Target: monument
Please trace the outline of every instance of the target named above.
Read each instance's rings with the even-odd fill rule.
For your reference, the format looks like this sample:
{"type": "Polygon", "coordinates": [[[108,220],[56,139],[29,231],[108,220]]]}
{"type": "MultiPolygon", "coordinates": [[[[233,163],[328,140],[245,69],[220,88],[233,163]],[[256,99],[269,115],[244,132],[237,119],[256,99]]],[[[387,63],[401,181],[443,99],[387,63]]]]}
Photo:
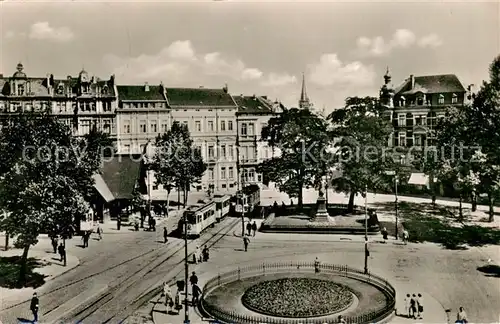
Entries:
{"type": "Polygon", "coordinates": [[[329,215],[327,208],[327,202],[325,197],[325,186],[322,180],[321,185],[319,189],[319,195],[317,201],[317,210],[313,218],[311,218],[311,222],[320,223],[326,223],[333,224],[334,222],[333,218],[329,215]]]}

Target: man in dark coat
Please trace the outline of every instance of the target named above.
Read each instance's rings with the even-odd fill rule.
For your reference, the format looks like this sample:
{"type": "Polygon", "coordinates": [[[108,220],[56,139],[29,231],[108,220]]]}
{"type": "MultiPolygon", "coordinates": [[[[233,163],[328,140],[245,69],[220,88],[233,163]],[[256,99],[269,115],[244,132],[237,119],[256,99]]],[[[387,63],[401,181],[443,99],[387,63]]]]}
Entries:
{"type": "Polygon", "coordinates": [[[248,224],[247,222],[246,229],[248,233],[248,235],[251,235],[252,226],[250,222],[248,224]]]}
{"type": "Polygon", "coordinates": [[[248,247],[250,240],[248,237],[248,236],[245,235],[243,238],[243,240],[245,252],[247,252],[248,247]]]}
{"type": "Polygon", "coordinates": [[[192,287],[192,306],[195,307],[196,307],[199,302],[199,298],[200,298],[202,292],[198,285],[196,284],[195,283],[192,287]]]}
{"type": "Polygon", "coordinates": [[[190,277],[190,281],[191,285],[195,285],[198,284],[198,278],[195,272],[192,272],[192,275],[190,277]]]}
{"type": "Polygon", "coordinates": [[[254,221],[252,225],[250,226],[252,226],[253,236],[255,237],[257,229],[257,225],[255,221],[254,221]]]}
{"type": "Polygon", "coordinates": [[[58,251],[61,258],[61,262],[63,262],[64,261],[66,257],[66,253],[65,248],[63,244],[64,243],[61,243],[58,248],[58,251]]]}
{"type": "Polygon", "coordinates": [[[37,294],[35,291],[31,300],[30,309],[32,311],[34,318],[33,323],[37,323],[38,321],[39,302],[39,300],[37,296],[37,294]]]}
{"type": "Polygon", "coordinates": [[[168,241],[168,232],[166,227],[164,227],[163,234],[164,239],[164,243],[167,243],[168,241]]]}

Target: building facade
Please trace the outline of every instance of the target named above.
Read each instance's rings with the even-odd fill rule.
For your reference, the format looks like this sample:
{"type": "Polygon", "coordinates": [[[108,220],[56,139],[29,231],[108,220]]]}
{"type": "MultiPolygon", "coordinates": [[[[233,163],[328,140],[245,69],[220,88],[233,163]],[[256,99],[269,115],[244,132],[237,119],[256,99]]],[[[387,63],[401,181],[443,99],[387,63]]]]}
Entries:
{"type": "Polygon", "coordinates": [[[5,115],[22,112],[42,112],[54,114],[65,124],[72,128],[74,135],[79,136],[87,134],[93,128],[109,134],[112,138],[116,138],[116,111],[117,103],[116,96],[117,92],[114,75],[107,80],[101,80],[94,76],[90,77],[86,71],[82,70],[77,77],[69,76],[65,79],[55,79],[53,75],[49,74],[45,77],[32,77],[25,74],[23,65],[19,63],[16,68],[16,72],[10,77],[4,77],[0,74],[0,114],[5,115]]]}
{"type": "Polygon", "coordinates": [[[268,100],[266,96],[245,96],[242,95],[233,97],[238,105],[237,119],[238,131],[237,148],[238,146],[238,168],[239,182],[243,186],[247,184],[256,184],[260,186],[268,185],[262,175],[257,172],[257,166],[265,160],[272,158],[274,154],[277,154],[276,150],[268,146],[267,141],[261,138],[262,129],[267,125],[269,119],[279,114],[282,110],[283,106],[278,102],[272,102],[268,100]]]}
{"type": "Polygon", "coordinates": [[[411,75],[399,87],[395,88],[392,86],[390,73],[388,69],[384,77],[385,81],[380,93],[380,98],[383,105],[387,108],[384,115],[386,119],[391,120],[394,130],[388,141],[388,145],[394,147],[421,148],[427,146],[431,146],[435,144],[435,128],[440,117],[444,119],[446,108],[452,106],[463,106],[466,99],[466,91],[457,76],[452,74],[424,76],[415,76],[411,75]]]}

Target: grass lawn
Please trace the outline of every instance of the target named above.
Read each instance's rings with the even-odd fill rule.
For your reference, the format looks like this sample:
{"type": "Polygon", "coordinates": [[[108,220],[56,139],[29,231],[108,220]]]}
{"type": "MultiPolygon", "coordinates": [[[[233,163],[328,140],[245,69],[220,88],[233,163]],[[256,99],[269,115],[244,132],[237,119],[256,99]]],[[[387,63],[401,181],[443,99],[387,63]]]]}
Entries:
{"type": "MultiPolygon", "coordinates": [[[[450,207],[437,206],[433,209],[431,204],[423,203],[417,203],[399,202],[399,214],[400,220],[409,233],[409,241],[414,242],[431,242],[440,244],[448,249],[464,249],[468,246],[479,246],[500,243],[500,230],[492,228],[483,227],[478,225],[465,225],[466,218],[460,220],[458,217],[458,208],[450,207]]],[[[394,235],[395,228],[393,223],[385,222],[381,222],[381,227],[385,226],[390,234],[394,235]]],[[[388,209],[393,210],[394,204],[380,204],[378,205],[388,209]]]]}
{"type": "MultiPolygon", "coordinates": [[[[18,288],[23,288],[23,286],[18,284],[18,280],[21,263],[21,256],[12,256],[10,257],[0,257],[0,287],[11,289],[18,288]]],[[[26,282],[24,287],[31,287],[36,288],[44,284],[45,280],[44,281],[45,276],[33,271],[38,267],[44,265],[34,258],[28,258],[27,265],[26,282]]]]}

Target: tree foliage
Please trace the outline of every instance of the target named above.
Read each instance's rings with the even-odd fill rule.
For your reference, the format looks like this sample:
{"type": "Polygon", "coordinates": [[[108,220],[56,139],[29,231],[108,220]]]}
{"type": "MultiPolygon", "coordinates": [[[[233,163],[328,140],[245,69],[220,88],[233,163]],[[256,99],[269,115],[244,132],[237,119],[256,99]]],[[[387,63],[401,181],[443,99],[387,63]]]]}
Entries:
{"type": "Polygon", "coordinates": [[[338,191],[350,193],[348,209],[352,211],[354,202],[354,196],[358,193],[364,193],[366,188],[375,189],[387,186],[383,174],[387,169],[392,167],[393,157],[387,154],[385,149],[391,129],[390,123],[381,117],[383,109],[378,99],[371,97],[351,97],[346,99],[345,106],[332,112],[328,118],[332,125],[330,136],[335,142],[336,152],[336,166],[341,172],[341,176],[332,180],[332,185],[338,191]]]}
{"type": "Polygon", "coordinates": [[[302,191],[304,187],[317,185],[325,169],[325,164],[329,158],[327,150],[329,144],[326,121],[308,110],[292,108],[275,117],[271,118],[268,123],[262,130],[261,137],[268,142],[269,146],[279,148],[281,154],[260,164],[257,171],[261,173],[271,181],[275,182],[280,190],[287,193],[291,197],[298,197],[299,208],[303,205],[302,191]]]}
{"type": "Polygon", "coordinates": [[[5,231],[17,239],[16,243],[24,248],[23,264],[21,268],[20,281],[24,281],[24,273],[29,247],[37,243],[39,234],[54,231],[61,233],[77,219],[84,219],[89,209],[89,205],[85,199],[93,184],[92,176],[97,170],[96,156],[78,148],[86,146],[85,140],[72,137],[69,128],[55,120],[53,116],[27,113],[8,117],[0,133],[0,187],[2,191],[0,206],[8,215],[0,220],[0,230],[5,231]]]}
{"type": "MultiPolygon", "coordinates": [[[[202,157],[201,150],[193,145],[193,141],[188,130],[187,126],[176,122],[168,132],[157,136],[155,143],[156,151],[151,164],[151,169],[155,172],[156,184],[162,185],[169,194],[173,188],[177,187],[186,193],[189,189],[190,185],[199,181],[206,170],[207,166],[204,162],[202,157]]],[[[185,204],[187,195],[185,193],[185,204]]]]}

